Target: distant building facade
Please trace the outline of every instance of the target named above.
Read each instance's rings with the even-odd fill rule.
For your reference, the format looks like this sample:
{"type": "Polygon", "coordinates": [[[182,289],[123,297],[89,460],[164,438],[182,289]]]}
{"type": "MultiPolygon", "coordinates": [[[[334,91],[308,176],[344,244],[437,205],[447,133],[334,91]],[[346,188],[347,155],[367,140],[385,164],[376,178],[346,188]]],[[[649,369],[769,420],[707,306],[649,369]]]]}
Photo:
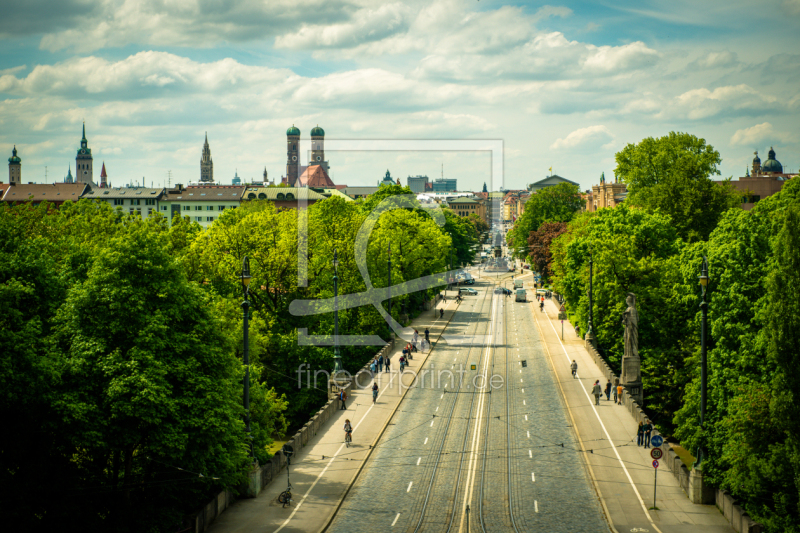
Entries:
{"type": "Polygon", "coordinates": [[[160,211],[160,203],[165,197],[165,188],[124,187],[114,188],[101,188],[87,188],[80,198],[105,202],[125,214],[137,215],[145,217],[160,211]]]}
{"type": "Polygon", "coordinates": [[[204,228],[208,228],[224,210],[234,208],[239,205],[245,186],[225,186],[215,185],[193,186],[185,188],[177,183],[174,188],[166,190],[162,200],[158,201],[160,212],[171,221],[176,214],[189,217],[190,221],[196,222],[204,228]]]}
{"type": "Polygon", "coordinates": [[[441,178],[437,179],[433,182],[432,191],[435,192],[453,192],[457,191],[457,179],[453,178],[441,178]]]}
{"type": "Polygon", "coordinates": [[[417,176],[409,176],[407,179],[407,186],[410,188],[412,192],[417,194],[426,192],[430,183],[428,176],[423,176],[419,175],[417,176]]]}
{"type": "Polygon", "coordinates": [[[579,184],[570,180],[554,174],[527,186],[530,192],[535,192],[544,188],[557,185],[561,183],[567,183],[572,185],[579,186],[579,184]]]}
{"type": "Polygon", "coordinates": [[[749,210],[759,201],[780,191],[787,180],[797,177],[798,173],[785,173],[783,166],[776,158],[775,150],[770,146],[767,160],[762,164],[757,151],[754,154],[751,170],[746,171],[746,175],[730,182],[739,192],[746,193],[745,201],[741,205],[742,209],[749,210]]]}
{"type": "Polygon", "coordinates": [[[466,217],[471,214],[475,214],[481,218],[486,223],[486,213],[483,201],[475,197],[457,197],[447,201],[448,205],[452,211],[462,217],[466,217]]]}
{"type": "Polygon", "coordinates": [[[627,185],[616,181],[612,182],[607,182],[602,172],[599,185],[593,185],[591,193],[587,199],[586,210],[594,212],[603,208],[613,208],[621,204],[625,199],[627,195],[627,185]]]}

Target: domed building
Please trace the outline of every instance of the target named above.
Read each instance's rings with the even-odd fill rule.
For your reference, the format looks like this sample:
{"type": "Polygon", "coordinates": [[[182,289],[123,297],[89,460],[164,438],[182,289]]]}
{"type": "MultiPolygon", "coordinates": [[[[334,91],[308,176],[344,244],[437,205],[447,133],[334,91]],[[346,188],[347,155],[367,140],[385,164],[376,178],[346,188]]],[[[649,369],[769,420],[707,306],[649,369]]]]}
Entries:
{"type": "Polygon", "coordinates": [[[777,160],[775,150],[770,146],[767,159],[763,163],[755,150],[751,168],[746,170],[746,175],[736,180],[730,181],[736,189],[746,194],[745,202],[741,205],[743,209],[749,210],[759,201],[781,190],[785,182],[798,175],[795,173],[786,173],[782,164],[777,160]]]}

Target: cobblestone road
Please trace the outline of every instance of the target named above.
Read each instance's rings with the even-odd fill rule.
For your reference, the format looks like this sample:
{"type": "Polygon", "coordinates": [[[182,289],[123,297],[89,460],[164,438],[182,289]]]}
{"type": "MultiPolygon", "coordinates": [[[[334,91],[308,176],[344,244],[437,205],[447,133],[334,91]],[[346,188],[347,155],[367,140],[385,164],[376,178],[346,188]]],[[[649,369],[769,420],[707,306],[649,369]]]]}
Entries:
{"type": "Polygon", "coordinates": [[[351,533],[355,531],[417,531],[433,532],[466,531],[463,512],[465,493],[471,489],[469,531],[481,531],[479,512],[480,488],[484,487],[483,505],[486,531],[512,531],[509,508],[513,509],[518,531],[604,532],[609,530],[590,481],[552,371],[540,345],[538,332],[530,312],[531,304],[491,294],[494,284],[478,283],[479,295],[465,299],[445,332],[454,343],[440,343],[424,366],[437,372],[446,371],[437,381],[427,377],[424,386],[410,389],[361,475],[343,504],[329,531],[336,533],[351,533]],[[476,394],[471,381],[478,371],[469,368],[473,364],[481,368],[481,357],[488,357],[488,371],[504,377],[503,386],[488,394],[476,394]],[[460,335],[481,337],[469,345],[455,343],[460,335]],[[494,337],[487,351],[481,339],[490,332],[494,337]],[[480,427],[477,443],[472,440],[476,427],[480,427]],[[487,423],[489,427],[488,443],[483,439],[487,423]],[[511,490],[509,495],[509,462],[511,490]]]}

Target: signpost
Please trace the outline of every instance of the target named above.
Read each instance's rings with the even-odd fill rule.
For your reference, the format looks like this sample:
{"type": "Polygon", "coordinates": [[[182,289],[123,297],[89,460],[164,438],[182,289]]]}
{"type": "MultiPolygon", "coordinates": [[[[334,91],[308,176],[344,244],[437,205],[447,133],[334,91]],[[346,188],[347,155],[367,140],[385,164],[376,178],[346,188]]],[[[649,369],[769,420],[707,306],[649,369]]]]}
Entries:
{"type": "Polygon", "coordinates": [[[654,463],[654,467],[658,468],[658,462],[657,460],[661,458],[663,455],[662,449],[658,448],[653,448],[651,451],[651,457],[655,460],[654,463]]]}
{"type": "Polygon", "coordinates": [[[660,435],[656,435],[651,438],[651,443],[654,447],[658,448],[659,447],[663,444],[663,439],[660,435]]]}
{"type": "Polygon", "coordinates": [[[662,451],[658,448],[654,448],[651,452],[651,456],[654,457],[652,464],[655,470],[654,481],[654,502],[653,509],[657,509],[656,502],[657,480],[657,473],[659,465],[658,457],[662,457],[662,451]]]}

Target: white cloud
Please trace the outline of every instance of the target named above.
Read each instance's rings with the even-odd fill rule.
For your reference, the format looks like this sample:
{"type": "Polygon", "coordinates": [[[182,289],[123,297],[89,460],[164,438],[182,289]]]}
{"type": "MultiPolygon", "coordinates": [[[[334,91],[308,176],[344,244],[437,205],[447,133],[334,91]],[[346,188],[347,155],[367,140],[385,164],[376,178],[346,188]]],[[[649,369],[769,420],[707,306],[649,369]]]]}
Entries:
{"type": "Polygon", "coordinates": [[[572,132],[562,139],[558,139],[550,145],[550,149],[555,150],[574,149],[578,147],[597,146],[608,142],[614,139],[614,135],[606,126],[600,125],[596,125],[578,129],[572,132]]]}
{"type": "Polygon", "coordinates": [[[789,136],[775,131],[772,124],[768,122],[765,122],[751,127],[737,130],[731,138],[731,145],[751,146],[755,147],[782,141],[786,141],[789,136]]]}
{"type": "Polygon", "coordinates": [[[697,70],[701,71],[710,69],[723,68],[727,68],[735,66],[739,63],[737,54],[735,52],[727,51],[722,51],[720,52],[710,52],[690,63],[687,68],[691,70],[697,70]]]}
{"type": "Polygon", "coordinates": [[[278,36],[275,41],[276,48],[308,49],[331,48],[350,48],[366,42],[381,40],[402,31],[406,30],[413,19],[414,11],[412,7],[401,3],[393,3],[380,6],[375,9],[363,9],[356,12],[350,20],[336,24],[305,25],[296,32],[278,36]]]}
{"type": "Polygon", "coordinates": [[[673,111],[690,119],[695,120],[703,119],[723,113],[738,114],[759,114],[776,109],[780,107],[776,98],[759,92],[746,84],[720,87],[713,90],[702,88],[688,91],[675,98],[673,111]]]}

